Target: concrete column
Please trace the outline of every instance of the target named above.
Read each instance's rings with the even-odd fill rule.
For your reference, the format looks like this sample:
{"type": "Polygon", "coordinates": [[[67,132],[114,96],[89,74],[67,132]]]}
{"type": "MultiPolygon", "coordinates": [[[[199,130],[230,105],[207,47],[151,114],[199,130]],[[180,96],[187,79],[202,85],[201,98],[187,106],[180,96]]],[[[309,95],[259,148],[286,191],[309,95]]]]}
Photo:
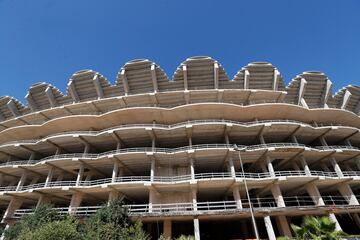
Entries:
{"type": "Polygon", "coordinates": [[[290,237],[291,239],[292,235],[288,222],[288,221],[286,216],[282,215],[283,216],[277,216],[276,219],[277,224],[279,227],[279,228],[281,235],[290,237]]]}
{"type": "Polygon", "coordinates": [[[314,183],[310,182],[311,183],[306,184],[306,191],[307,191],[309,195],[312,199],[315,204],[315,205],[320,206],[326,205],[317,187],[314,183]]]}
{"type": "Polygon", "coordinates": [[[190,169],[191,179],[194,180],[195,179],[195,175],[194,162],[193,157],[190,157],[189,161],[190,159],[190,169]]]}
{"type": "Polygon", "coordinates": [[[263,134],[261,134],[260,133],[259,138],[261,144],[266,144],[265,140],[264,139],[263,134]]]}
{"type": "Polygon", "coordinates": [[[48,185],[52,180],[55,169],[54,167],[50,167],[47,177],[45,181],[45,187],[49,186],[48,185]]]}
{"type": "Polygon", "coordinates": [[[91,148],[92,147],[88,144],[85,144],[84,150],[84,154],[89,153],[91,148]]]}
{"type": "MultiPolygon", "coordinates": [[[[281,234],[290,237],[292,237],[291,231],[287,220],[286,216],[277,216],[276,219],[278,225],[280,230],[281,234]]],[[[281,190],[278,184],[275,183],[270,189],[277,204],[277,207],[286,207],[286,205],[282,195],[281,190]]]]}
{"type": "Polygon", "coordinates": [[[328,166],[323,163],[320,164],[320,165],[323,170],[328,172],[332,172],[331,171],[328,166]]]}
{"type": "Polygon", "coordinates": [[[231,177],[235,177],[234,178],[236,177],[236,173],[234,163],[232,157],[229,157],[228,160],[229,167],[231,175],[231,177]]]}
{"type": "Polygon", "coordinates": [[[4,184],[4,174],[2,173],[0,173],[0,186],[3,186],[4,184]]]}
{"type": "Polygon", "coordinates": [[[64,172],[61,172],[58,176],[56,180],[57,181],[62,181],[64,176],[64,172]]]}
{"type": "Polygon", "coordinates": [[[236,204],[236,208],[238,209],[242,209],[242,203],[239,190],[239,186],[234,186],[232,190],[233,190],[233,194],[236,204]]]}
{"type": "Polygon", "coordinates": [[[193,210],[195,211],[199,210],[197,208],[197,192],[196,185],[195,187],[191,187],[192,201],[193,206],[193,210]]]}
{"type": "Polygon", "coordinates": [[[80,166],[77,177],[76,182],[76,186],[80,186],[79,185],[83,178],[84,172],[84,164],[80,164],[80,166]]]}
{"type": "MultiPolygon", "coordinates": [[[[317,187],[314,183],[311,182],[306,185],[306,189],[309,195],[317,206],[324,206],[325,204],[323,199],[317,187]]],[[[342,230],[340,225],[335,215],[336,214],[330,213],[329,216],[332,221],[335,222],[336,226],[336,230],[340,231],[342,230]]]]}
{"type": "Polygon", "coordinates": [[[298,141],[295,135],[291,135],[291,139],[293,143],[298,143],[298,141]]]}
{"type": "Polygon", "coordinates": [[[264,218],[265,226],[267,231],[268,237],[269,240],[276,240],[275,232],[274,231],[271,221],[270,216],[265,216],[264,218]]]}
{"type": "Polygon", "coordinates": [[[89,172],[88,172],[86,176],[85,181],[90,181],[93,175],[93,172],[91,171],[89,172]]]}
{"type": "Polygon", "coordinates": [[[32,152],[29,158],[29,160],[34,160],[36,156],[36,153],[34,152],[32,152]]]}
{"type": "Polygon", "coordinates": [[[300,162],[304,170],[306,175],[310,176],[311,175],[311,171],[306,161],[305,157],[301,155],[300,158],[300,162]]]}
{"type": "Polygon", "coordinates": [[[166,219],[165,221],[164,219],[163,226],[163,234],[166,240],[167,239],[171,239],[172,237],[172,221],[168,219],[166,219]]]}
{"type": "Polygon", "coordinates": [[[23,170],[22,176],[21,177],[17,185],[16,191],[19,191],[21,188],[25,183],[27,177],[27,173],[26,170],[23,170]]]}
{"type": "Polygon", "coordinates": [[[241,231],[243,234],[242,239],[246,239],[249,238],[249,233],[248,229],[249,229],[247,225],[246,219],[244,219],[241,223],[241,231]]]}
{"type": "Polygon", "coordinates": [[[41,194],[37,203],[36,208],[37,208],[42,205],[45,204],[49,203],[50,202],[50,198],[47,196],[43,194],[41,194]]]}
{"type": "Polygon", "coordinates": [[[342,177],[344,176],[341,169],[339,165],[334,157],[332,157],[331,156],[330,161],[334,169],[338,176],[338,177],[342,177]]]}
{"type": "Polygon", "coordinates": [[[297,171],[300,171],[301,170],[297,163],[295,162],[293,162],[292,165],[293,169],[297,171]]]}
{"type": "Polygon", "coordinates": [[[153,212],[153,203],[155,199],[155,194],[156,194],[153,189],[150,188],[149,191],[149,211],[150,213],[153,212]]]}
{"type": "Polygon", "coordinates": [[[200,231],[199,224],[199,220],[198,218],[194,218],[193,223],[194,221],[194,236],[195,240],[200,240],[200,231]]]}
{"type": "Polygon", "coordinates": [[[85,193],[77,192],[73,194],[71,200],[69,208],[69,214],[72,215],[75,213],[77,207],[78,209],[79,205],[80,207],[84,194],[85,193]]]}
{"type": "Polygon", "coordinates": [[[119,198],[119,192],[115,191],[111,191],[109,194],[108,201],[108,205],[113,201],[114,201],[119,198]]]}
{"type": "Polygon", "coordinates": [[[324,137],[323,136],[319,138],[320,142],[323,146],[328,146],[328,145],[324,137]]]}
{"type": "Polygon", "coordinates": [[[360,158],[358,158],[354,160],[356,165],[359,171],[360,169],[360,158]]]}
{"type": "Polygon", "coordinates": [[[119,166],[119,162],[117,161],[115,161],[114,164],[112,174],[112,182],[115,182],[117,177],[118,177],[119,166]]]}
{"type": "Polygon", "coordinates": [[[117,150],[121,149],[121,143],[122,142],[118,141],[116,147],[117,150]]]}
{"type": "Polygon", "coordinates": [[[349,185],[346,183],[342,183],[341,185],[340,183],[338,189],[341,194],[342,195],[344,196],[347,201],[348,201],[349,205],[359,205],[359,202],[349,185]]]}
{"type": "Polygon", "coordinates": [[[268,156],[266,156],[266,161],[267,167],[271,177],[275,177],[275,172],[273,166],[271,162],[271,158],[268,156]]]}
{"type": "Polygon", "coordinates": [[[150,176],[150,180],[153,181],[154,181],[155,176],[156,162],[155,158],[153,156],[151,159],[151,165],[150,176]]]}
{"type": "Polygon", "coordinates": [[[275,183],[271,188],[272,189],[270,189],[275,200],[277,205],[277,207],[286,207],[285,202],[282,195],[279,185],[275,183]]]}
{"type": "Polygon", "coordinates": [[[12,197],[8,206],[3,216],[1,223],[5,223],[6,219],[11,218],[16,210],[20,208],[23,203],[23,199],[21,198],[12,197]]]}
{"type": "Polygon", "coordinates": [[[35,177],[31,180],[30,185],[38,183],[39,179],[40,181],[40,176],[37,176],[35,177]]]}
{"type": "Polygon", "coordinates": [[[61,154],[61,148],[57,147],[56,150],[55,155],[57,155],[61,154]]]}

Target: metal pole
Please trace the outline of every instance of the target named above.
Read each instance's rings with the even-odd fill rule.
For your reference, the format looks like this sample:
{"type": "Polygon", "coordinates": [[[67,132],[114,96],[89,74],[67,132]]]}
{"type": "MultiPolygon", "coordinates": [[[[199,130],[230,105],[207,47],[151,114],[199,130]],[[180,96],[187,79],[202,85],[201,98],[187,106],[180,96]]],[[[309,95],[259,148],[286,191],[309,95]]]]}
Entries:
{"type": "Polygon", "coordinates": [[[250,198],[247,185],[244,169],[242,160],[240,152],[240,149],[236,146],[238,145],[234,144],[234,149],[239,152],[238,153],[240,162],[241,169],[244,177],[244,182],[246,194],[247,194],[248,202],[250,209],[251,216],[254,230],[255,234],[257,240],[259,240],[259,235],[255,219],[254,215],[253,208],[250,198]]]}

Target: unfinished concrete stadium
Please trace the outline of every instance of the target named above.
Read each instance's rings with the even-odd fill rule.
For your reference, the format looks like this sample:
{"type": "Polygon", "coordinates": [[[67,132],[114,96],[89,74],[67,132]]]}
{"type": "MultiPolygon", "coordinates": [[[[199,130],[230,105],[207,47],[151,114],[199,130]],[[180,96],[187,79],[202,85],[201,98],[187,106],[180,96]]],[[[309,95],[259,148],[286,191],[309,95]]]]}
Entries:
{"type": "Polygon", "coordinates": [[[83,218],[95,212],[102,204],[117,198],[122,198],[132,218],[141,220],[149,234],[155,239],[162,234],[167,237],[176,237],[180,235],[194,235],[196,239],[272,239],[284,235],[291,236],[290,223],[300,224],[305,215],[330,216],[338,228],[350,234],[360,234],[360,133],[360,87],[351,85],[344,87],[333,95],[332,83],[324,73],[311,71],[299,74],[286,86],[278,69],[268,62],[255,62],[242,67],[230,81],[221,63],[209,57],[192,57],[181,63],[170,80],[159,65],[146,59],[130,61],[121,68],[113,85],[97,71],[83,70],[72,75],[67,85],[67,95],[48,83],[38,83],[31,86],[26,96],[27,106],[11,96],[0,97],[0,206],[4,213],[2,223],[8,226],[43,203],[50,203],[61,213],[68,213],[83,218]]]}

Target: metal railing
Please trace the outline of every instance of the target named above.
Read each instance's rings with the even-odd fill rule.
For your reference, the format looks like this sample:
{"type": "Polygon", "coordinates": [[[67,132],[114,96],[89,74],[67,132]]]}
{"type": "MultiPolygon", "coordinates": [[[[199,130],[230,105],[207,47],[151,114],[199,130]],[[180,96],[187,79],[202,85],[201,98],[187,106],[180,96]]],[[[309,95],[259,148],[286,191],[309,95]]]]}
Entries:
{"type": "MultiPolygon", "coordinates": [[[[138,215],[142,216],[156,214],[209,214],[219,212],[231,212],[240,211],[249,212],[250,209],[246,199],[242,199],[240,204],[235,201],[216,201],[192,203],[192,202],[161,204],[136,204],[124,205],[130,215],[138,215]]],[[[339,208],[357,208],[360,212],[360,205],[355,205],[349,204],[350,200],[353,196],[322,196],[325,205],[316,205],[313,200],[319,198],[318,196],[293,196],[291,197],[283,197],[285,207],[278,204],[276,199],[272,198],[251,198],[250,201],[255,212],[258,212],[270,210],[278,210],[290,208],[295,208],[296,210],[317,209],[333,210],[339,208]]],[[[59,208],[55,208],[59,214],[67,214],[70,212],[75,215],[80,216],[87,216],[93,214],[104,206],[86,206],[68,209],[68,207],[59,208]]],[[[24,215],[32,213],[35,209],[19,209],[14,212],[13,218],[20,218],[24,215]]],[[[360,195],[355,197],[359,199],[360,195]]]]}
{"type": "MultiPolygon", "coordinates": [[[[61,154],[49,156],[38,160],[27,160],[11,161],[0,164],[0,166],[26,165],[35,164],[45,161],[51,160],[70,159],[76,158],[83,159],[96,159],[104,157],[111,155],[127,153],[139,153],[150,152],[170,154],[183,151],[202,149],[230,149],[234,147],[229,144],[200,144],[202,145],[197,145],[174,148],[154,148],[150,147],[130,148],[119,149],[105,152],[97,154],[87,153],[81,153],[61,154]]],[[[359,148],[350,146],[329,146],[313,147],[307,146],[303,144],[293,143],[271,143],[267,144],[262,144],[249,146],[241,145],[236,145],[243,151],[252,151],[261,149],[272,148],[305,148],[313,149],[319,151],[324,151],[337,149],[360,150],[359,148]]]]}
{"type": "MultiPolygon", "coordinates": [[[[175,183],[183,181],[188,181],[192,180],[192,175],[179,175],[177,176],[154,176],[152,179],[151,176],[124,176],[120,177],[99,179],[86,181],[59,181],[38,183],[34,184],[19,186],[8,186],[0,187],[0,192],[17,191],[24,191],[43,188],[70,187],[98,187],[103,184],[112,184],[126,182],[144,182],[167,183],[175,183]]],[[[275,171],[273,177],[269,172],[253,173],[249,173],[235,172],[235,177],[229,172],[223,172],[201,173],[194,174],[194,180],[216,180],[240,178],[243,179],[245,178],[251,180],[257,179],[276,178],[285,176],[286,177],[310,177],[305,171],[299,170],[293,171],[275,171]]],[[[311,177],[320,177],[320,176],[328,178],[341,178],[335,172],[311,171],[311,177]]],[[[343,173],[344,177],[360,177],[360,171],[345,171],[343,173]]]]}

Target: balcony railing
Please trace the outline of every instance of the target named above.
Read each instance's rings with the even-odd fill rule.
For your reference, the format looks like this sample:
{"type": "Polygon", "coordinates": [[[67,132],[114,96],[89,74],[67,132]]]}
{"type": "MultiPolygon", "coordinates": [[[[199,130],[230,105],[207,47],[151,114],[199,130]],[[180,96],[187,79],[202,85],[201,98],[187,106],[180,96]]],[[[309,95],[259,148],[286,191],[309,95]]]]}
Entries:
{"type": "MultiPolygon", "coordinates": [[[[278,123],[283,124],[281,123],[305,125],[307,126],[314,127],[316,126],[310,124],[298,121],[290,120],[266,120],[247,122],[242,122],[229,120],[219,119],[209,119],[207,120],[193,120],[185,122],[182,122],[170,125],[160,124],[127,124],[119,125],[115,127],[108,128],[100,131],[71,131],[51,134],[41,139],[20,140],[8,142],[1,144],[1,146],[4,146],[18,144],[35,144],[40,141],[42,141],[46,139],[55,137],[59,136],[74,135],[92,135],[94,136],[103,134],[107,134],[112,131],[116,130],[132,128],[144,128],[148,127],[168,130],[176,128],[183,127],[187,125],[215,124],[233,124],[239,126],[249,126],[261,124],[270,123],[276,124],[278,123]]],[[[340,126],[332,123],[318,125],[318,127],[340,126]]]]}
{"type": "MultiPolygon", "coordinates": [[[[129,153],[143,153],[147,152],[164,153],[174,153],[184,151],[202,149],[230,149],[234,146],[226,144],[200,144],[202,145],[197,145],[174,148],[153,148],[149,147],[131,148],[127,148],[114,150],[97,154],[87,153],[80,153],[62,154],[54,155],[37,160],[27,160],[11,161],[0,164],[0,166],[26,165],[35,164],[44,161],[52,160],[69,159],[77,158],[82,159],[95,159],[111,155],[129,153]]],[[[243,151],[252,151],[261,149],[274,148],[305,148],[305,147],[319,151],[325,151],[329,150],[340,149],[354,150],[359,151],[359,148],[351,146],[323,146],[314,148],[303,144],[291,143],[271,143],[267,144],[262,144],[249,146],[239,145],[236,146],[243,151]]]]}
{"type": "MultiPolygon", "coordinates": [[[[161,214],[185,215],[188,214],[192,215],[209,214],[219,212],[249,212],[250,208],[247,199],[242,199],[240,204],[235,201],[218,201],[191,203],[190,202],[162,204],[138,204],[124,205],[130,215],[141,216],[161,214]]],[[[293,208],[299,211],[309,209],[322,209],[328,211],[332,211],[338,209],[345,209],[350,208],[360,210],[360,205],[350,205],[349,203],[352,196],[321,196],[325,204],[323,205],[315,205],[312,199],[318,198],[318,196],[294,196],[292,197],[284,197],[285,207],[280,207],[274,198],[254,198],[250,199],[254,212],[284,210],[291,208],[293,208]]],[[[68,209],[68,207],[62,208],[54,208],[62,215],[70,213],[79,216],[87,216],[93,214],[103,206],[86,206],[68,209]]],[[[20,209],[15,211],[13,218],[20,218],[25,215],[32,213],[35,209],[20,209]]],[[[355,197],[359,200],[359,195],[355,197]]]]}
{"type": "MultiPolygon", "coordinates": [[[[15,191],[25,191],[35,189],[46,188],[69,187],[95,187],[104,184],[110,184],[128,182],[143,182],[166,183],[175,183],[183,181],[188,181],[192,180],[192,175],[180,175],[178,176],[154,176],[152,179],[151,176],[126,176],[113,178],[108,178],[85,181],[57,181],[45,183],[39,183],[21,186],[10,186],[0,187],[0,192],[15,191]]],[[[272,177],[269,172],[255,173],[249,173],[235,172],[235,178],[247,179],[250,180],[283,177],[317,177],[336,178],[340,179],[336,172],[311,171],[311,176],[307,175],[305,171],[300,170],[298,171],[278,171],[274,172],[275,176],[272,177]]],[[[216,172],[214,173],[200,173],[194,174],[194,180],[211,180],[234,179],[230,172],[216,172]]],[[[360,171],[345,171],[343,172],[344,177],[360,177],[360,171]]]]}

